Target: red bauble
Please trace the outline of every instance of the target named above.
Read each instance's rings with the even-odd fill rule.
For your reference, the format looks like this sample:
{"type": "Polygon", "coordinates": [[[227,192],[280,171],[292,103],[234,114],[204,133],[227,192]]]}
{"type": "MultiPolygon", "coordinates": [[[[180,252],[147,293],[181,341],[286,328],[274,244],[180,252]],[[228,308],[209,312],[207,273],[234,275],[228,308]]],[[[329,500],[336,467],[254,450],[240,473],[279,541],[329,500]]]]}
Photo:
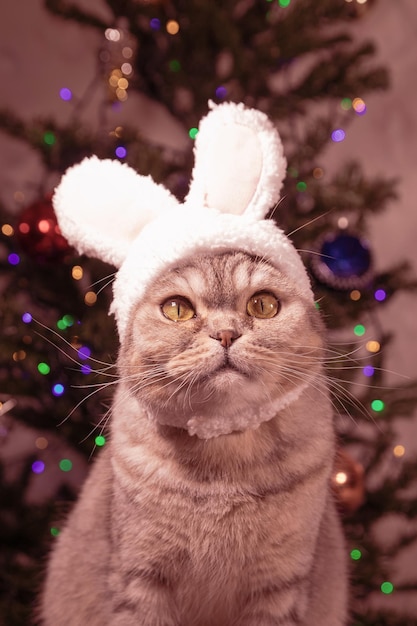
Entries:
{"type": "Polygon", "coordinates": [[[51,196],[36,202],[31,205],[22,211],[17,226],[17,237],[22,248],[30,257],[42,262],[62,261],[64,257],[71,253],[72,249],[65,238],[61,234],[52,205],[51,196]]]}

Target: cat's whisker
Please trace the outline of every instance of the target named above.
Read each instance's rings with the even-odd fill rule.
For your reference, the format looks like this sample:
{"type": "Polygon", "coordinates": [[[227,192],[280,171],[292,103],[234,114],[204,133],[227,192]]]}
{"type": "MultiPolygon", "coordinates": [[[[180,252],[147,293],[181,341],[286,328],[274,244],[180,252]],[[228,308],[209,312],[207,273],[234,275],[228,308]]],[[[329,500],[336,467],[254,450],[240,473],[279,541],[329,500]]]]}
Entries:
{"type": "Polygon", "coordinates": [[[328,215],[334,210],[332,209],[329,210],[304,223],[302,225],[288,233],[287,232],[287,236],[290,238],[296,233],[306,228],[317,221],[322,219],[328,215]]]}
{"type": "MultiPolygon", "coordinates": [[[[105,287],[113,282],[115,278],[117,272],[113,272],[113,273],[107,275],[90,284],[88,289],[91,289],[102,283],[106,281],[105,287]]],[[[99,292],[102,291],[103,287],[101,287],[99,292]]]]}

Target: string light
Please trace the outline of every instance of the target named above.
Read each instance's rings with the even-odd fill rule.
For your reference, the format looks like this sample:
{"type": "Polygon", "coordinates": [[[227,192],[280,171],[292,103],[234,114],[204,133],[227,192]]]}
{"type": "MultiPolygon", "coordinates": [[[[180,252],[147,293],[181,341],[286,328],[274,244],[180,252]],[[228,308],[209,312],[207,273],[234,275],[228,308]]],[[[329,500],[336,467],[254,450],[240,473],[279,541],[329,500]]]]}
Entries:
{"type": "Polygon", "coordinates": [[[383,411],[385,407],[385,404],[382,400],[378,399],[374,399],[371,403],[371,407],[374,412],[381,412],[383,411]]]}
{"type": "Polygon", "coordinates": [[[352,106],[355,112],[359,115],[363,115],[365,114],[367,110],[366,105],[363,99],[361,98],[355,98],[352,103],[352,106]]]}
{"type": "Polygon", "coordinates": [[[342,485],[346,484],[348,479],[348,474],[347,476],[346,472],[341,471],[335,474],[335,481],[338,485],[342,485]]]}
{"type": "Polygon", "coordinates": [[[378,352],[380,350],[380,346],[381,347],[379,342],[375,340],[371,340],[366,343],[366,348],[369,352],[374,353],[378,352]]]}
{"type": "Polygon", "coordinates": [[[404,456],[405,452],[405,448],[403,445],[399,444],[395,446],[393,450],[393,454],[398,458],[404,456]]]}
{"type": "Polygon", "coordinates": [[[40,460],[37,460],[32,463],[32,469],[33,473],[38,474],[42,473],[45,469],[45,464],[44,462],[40,460]]]}
{"type": "Polygon", "coordinates": [[[96,303],[97,299],[97,295],[93,291],[89,291],[85,294],[84,299],[85,305],[92,306],[96,303]]]}
{"type": "Polygon", "coordinates": [[[350,296],[351,300],[355,301],[359,301],[361,297],[361,292],[358,290],[356,289],[351,291],[350,296]]]}
{"type": "Polygon", "coordinates": [[[60,383],[57,383],[53,385],[52,390],[52,394],[57,397],[62,396],[65,390],[64,386],[60,383]]]}
{"type": "Polygon", "coordinates": [[[169,63],[169,67],[172,72],[176,72],[180,71],[181,67],[181,66],[180,62],[176,59],[172,59],[169,63]]]}
{"type": "Polygon", "coordinates": [[[338,227],[343,230],[347,228],[349,226],[349,222],[347,218],[344,216],[343,216],[339,218],[337,222],[338,227]]]}
{"type": "Polygon", "coordinates": [[[8,224],[4,224],[1,229],[3,235],[8,236],[13,236],[14,232],[14,230],[12,226],[8,224]]]}
{"type": "Polygon", "coordinates": [[[336,129],[332,132],[331,137],[332,141],[337,142],[342,142],[345,138],[346,134],[344,130],[342,129],[336,129]]]}
{"type": "Polygon", "coordinates": [[[56,141],[56,139],[55,134],[51,131],[46,131],[43,136],[43,139],[44,143],[50,146],[54,145],[56,141]]]}
{"type": "Polygon", "coordinates": [[[352,108],[352,100],[349,98],[343,98],[341,101],[340,105],[342,109],[346,111],[352,108]]]}
{"type": "Polygon", "coordinates": [[[45,375],[49,374],[51,370],[50,366],[46,363],[44,362],[40,362],[37,367],[38,370],[40,374],[45,375]]]}
{"type": "Polygon", "coordinates": [[[60,89],[60,96],[62,100],[66,101],[70,101],[72,98],[72,94],[71,90],[65,87],[64,87],[60,89]]]}
{"type": "Polygon", "coordinates": [[[180,28],[179,23],[175,20],[169,20],[166,25],[166,29],[169,35],[175,35],[179,32],[180,28]]]}
{"type": "Polygon", "coordinates": [[[387,595],[388,595],[394,592],[394,587],[392,583],[388,581],[386,581],[382,583],[380,588],[382,592],[383,593],[387,595]]]}
{"type": "Polygon", "coordinates": [[[156,30],[160,30],[161,26],[161,23],[159,19],[157,18],[152,18],[150,21],[150,25],[151,29],[156,30]]]}
{"type": "Polygon", "coordinates": [[[362,552],[358,549],[353,549],[350,553],[350,555],[351,559],[356,561],[360,560],[362,556],[362,552]]]}
{"type": "Polygon", "coordinates": [[[27,357],[26,352],[23,350],[18,350],[20,351],[15,351],[12,356],[13,360],[16,362],[23,360],[27,357]]]}
{"type": "Polygon", "coordinates": [[[120,31],[116,29],[108,28],[107,28],[104,33],[107,40],[114,42],[116,42],[120,40],[121,36],[120,31]]]}
{"type": "Polygon", "coordinates": [[[61,459],[61,460],[59,463],[59,468],[64,472],[68,472],[72,470],[73,464],[71,460],[67,459],[61,459]]]}
{"type": "Polygon", "coordinates": [[[126,157],[127,155],[127,151],[125,147],[123,146],[118,146],[115,150],[115,154],[118,158],[122,159],[126,157]]]}
{"type": "Polygon", "coordinates": [[[37,438],[35,441],[35,445],[38,449],[42,450],[47,448],[49,444],[48,440],[44,437],[37,437],[37,438]]]}
{"type": "Polygon", "coordinates": [[[83,275],[83,269],[81,266],[77,265],[75,266],[73,266],[71,273],[72,277],[74,280],[78,280],[82,279],[83,275]]]}
{"type": "Polygon", "coordinates": [[[385,300],[387,295],[384,289],[377,289],[374,294],[374,298],[378,301],[381,302],[385,300]]]}
{"type": "Polygon", "coordinates": [[[20,259],[19,255],[15,253],[12,253],[8,255],[8,260],[9,264],[15,266],[19,264],[20,263],[20,259]]]}

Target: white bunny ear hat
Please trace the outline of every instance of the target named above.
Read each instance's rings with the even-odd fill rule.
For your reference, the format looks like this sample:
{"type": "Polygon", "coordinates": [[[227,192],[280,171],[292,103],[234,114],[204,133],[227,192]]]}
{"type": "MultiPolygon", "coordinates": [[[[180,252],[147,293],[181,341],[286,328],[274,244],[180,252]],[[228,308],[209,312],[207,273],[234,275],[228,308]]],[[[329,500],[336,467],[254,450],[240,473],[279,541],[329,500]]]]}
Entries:
{"type": "Polygon", "coordinates": [[[306,298],[313,300],[310,283],[301,259],[290,241],[272,220],[264,219],[268,211],[277,203],[286,169],[286,164],[279,135],[265,114],[232,102],[215,106],[201,122],[195,145],[195,161],[189,193],[184,203],[179,203],[169,191],[149,178],[139,175],[130,167],[117,161],[88,158],[67,171],[56,190],[53,200],[61,232],[78,251],[113,264],[119,269],[114,285],[114,300],[110,310],[115,314],[121,341],[125,336],[130,313],[153,278],[162,271],[198,254],[216,254],[236,249],[266,259],[298,284],[306,298]]]}

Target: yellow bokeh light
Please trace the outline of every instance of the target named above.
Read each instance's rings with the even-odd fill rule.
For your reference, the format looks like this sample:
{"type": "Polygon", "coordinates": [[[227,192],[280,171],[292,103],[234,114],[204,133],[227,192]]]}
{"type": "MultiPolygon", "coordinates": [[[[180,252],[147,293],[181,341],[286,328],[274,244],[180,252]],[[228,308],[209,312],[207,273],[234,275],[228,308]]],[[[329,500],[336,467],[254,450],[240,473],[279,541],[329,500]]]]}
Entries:
{"type": "Polygon", "coordinates": [[[316,179],[320,179],[323,177],[324,173],[323,169],[319,167],[315,167],[313,171],[313,177],[316,179]]]}
{"type": "Polygon", "coordinates": [[[173,20],[171,20],[167,22],[166,29],[169,34],[174,35],[178,33],[180,29],[180,27],[177,21],[173,20]]]}
{"type": "Polygon", "coordinates": [[[127,79],[125,78],[120,78],[117,83],[117,86],[121,89],[125,90],[128,88],[129,84],[127,79]]]}
{"type": "Polygon", "coordinates": [[[339,485],[343,485],[347,483],[348,477],[346,473],[347,472],[339,471],[335,476],[335,482],[339,485]]]}
{"type": "Polygon", "coordinates": [[[24,360],[26,357],[26,353],[24,350],[20,350],[15,352],[14,352],[12,357],[15,362],[22,360],[24,360]]]}
{"type": "Polygon", "coordinates": [[[369,352],[374,353],[378,352],[380,350],[380,346],[381,347],[379,342],[375,340],[371,340],[366,343],[366,348],[369,352]]]}
{"type": "Polygon", "coordinates": [[[394,447],[393,452],[394,456],[399,457],[397,458],[404,456],[405,452],[405,448],[403,445],[399,444],[394,447]]]}
{"type": "Polygon", "coordinates": [[[340,217],[337,223],[339,228],[341,229],[345,229],[348,227],[349,223],[348,219],[345,217],[340,217]]]}
{"type": "Polygon", "coordinates": [[[83,276],[83,269],[81,266],[77,265],[72,267],[72,278],[76,280],[80,280],[83,276]]]}
{"type": "Polygon", "coordinates": [[[91,306],[95,304],[97,300],[97,296],[95,292],[91,291],[90,291],[86,293],[84,299],[86,305],[91,306]]]}
{"type": "Polygon", "coordinates": [[[48,440],[44,437],[38,437],[35,442],[36,447],[39,449],[46,449],[48,446],[48,440]]]}
{"type": "Polygon", "coordinates": [[[3,235],[7,236],[11,236],[14,234],[14,230],[12,226],[9,224],[4,224],[1,229],[3,235]]]}
{"type": "Polygon", "coordinates": [[[361,292],[360,291],[355,289],[351,291],[350,296],[351,300],[356,301],[360,300],[361,296],[361,292]]]}
{"type": "Polygon", "coordinates": [[[121,101],[125,101],[128,97],[126,90],[119,88],[116,89],[116,94],[117,98],[121,101]]]}

